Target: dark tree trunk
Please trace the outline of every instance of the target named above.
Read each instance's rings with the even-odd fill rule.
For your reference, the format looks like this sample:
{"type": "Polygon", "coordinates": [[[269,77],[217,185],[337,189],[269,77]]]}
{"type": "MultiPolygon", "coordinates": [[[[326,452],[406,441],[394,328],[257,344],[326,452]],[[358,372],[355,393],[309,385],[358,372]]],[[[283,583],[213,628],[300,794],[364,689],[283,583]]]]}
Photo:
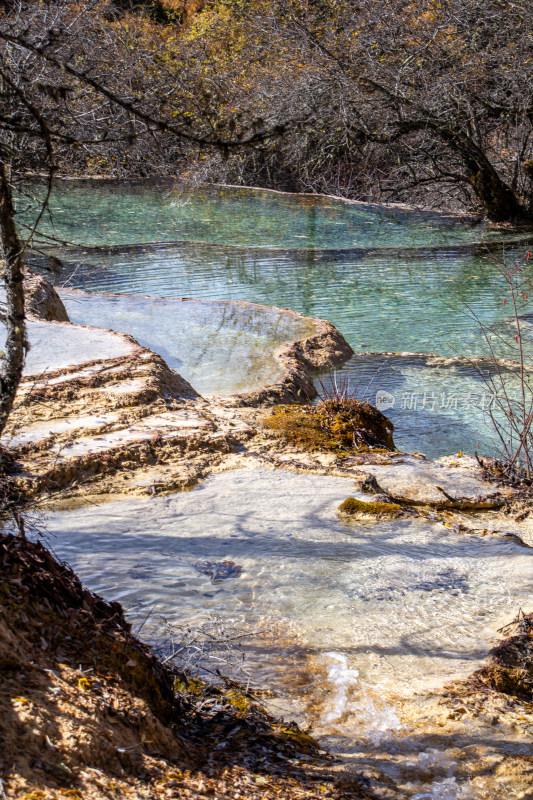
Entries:
{"type": "Polygon", "coordinates": [[[510,221],[524,215],[524,210],[514,192],[501,179],[491,165],[484,165],[475,170],[470,171],[470,184],[483,206],[489,219],[496,222],[510,221]]]}
{"type": "Polygon", "coordinates": [[[463,132],[459,132],[452,127],[429,116],[425,116],[420,119],[402,121],[399,127],[400,133],[408,133],[415,130],[429,129],[440,138],[444,145],[449,147],[460,157],[465,168],[466,174],[476,196],[482,205],[487,217],[494,222],[512,221],[527,216],[526,210],[515,193],[502,179],[481,147],[471,138],[463,132]]]}
{"type": "Polygon", "coordinates": [[[442,138],[462,159],[472,188],[483,207],[488,218],[495,222],[511,221],[524,216],[524,209],[515,193],[501,178],[483,150],[468,136],[464,133],[459,133],[448,127],[436,124],[432,127],[442,138]]]}
{"type": "Polygon", "coordinates": [[[23,265],[22,248],[15,226],[12,195],[7,166],[0,162],[0,257],[3,267],[6,298],[6,318],[5,322],[7,335],[2,361],[0,367],[0,434],[3,432],[13,405],[16,392],[21,378],[26,348],[24,313],[23,265]]]}

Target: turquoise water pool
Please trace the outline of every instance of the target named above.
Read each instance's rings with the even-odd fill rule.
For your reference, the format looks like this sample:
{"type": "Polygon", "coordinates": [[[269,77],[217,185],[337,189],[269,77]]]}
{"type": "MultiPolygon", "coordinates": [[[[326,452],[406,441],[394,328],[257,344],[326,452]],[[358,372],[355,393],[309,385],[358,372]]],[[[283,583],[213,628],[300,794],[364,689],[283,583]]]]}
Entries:
{"type": "MultiPolygon", "coordinates": [[[[224,245],[319,249],[365,247],[414,247],[462,243],[498,238],[500,234],[480,225],[474,218],[461,220],[457,216],[345,201],[320,195],[296,195],[257,189],[230,187],[177,188],[172,182],[131,184],[112,182],[63,182],[56,186],[39,232],[75,244],[95,246],[180,241],[217,243],[224,245]]],[[[35,185],[26,187],[19,202],[21,223],[30,224],[43,193],[42,187],[35,185]]]]}
{"type": "MultiPolygon", "coordinates": [[[[492,344],[498,356],[517,356],[505,290],[495,258],[519,259],[527,250],[527,243],[510,234],[503,245],[501,233],[446,215],[349,203],[333,199],[253,190],[218,188],[186,193],[164,186],[90,186],[61,184],[52,200],[52,215],[43,223],[42,232],[79,245],[56,249],[64,264],[56,283],[94,293],[106,292],[171,298],[190,297],[207,300],[243,300],[292,309],[312,317],[329,319],[343,334],[356,352],[422,353],[477,358],[489,355],[486,339],[474,316],[491,330],[492,344]]],[[[493,445],[486,414],[463,400],[470,394],[475,370],[438,370],[417,363],[406,378],[405,360],[380,374],[377,388],[398,395],[390,414],[397,427],[396,439],[402,446],[435,456],[459,450],[490,452],[493,445]],[[439,395],[439,403],[419,409],[402,400],[403,394],[430,390],[439,395]],[[448,396],[440,405],[444,385],[448,396]]],[[[344,368],[353,388],[366,381],[376,366],[375,357],[357,357],[344,368]]],[[[111,327],[134,333],[123,314],[111,327]]],[[[142,341],[157,350],[161,332],[154,331],[152,342],[148,333],[142,341]]],[[[91,319],[75,312],[72,321],[91,324],[91,319]]],[[[196,370],[204,391],[209,391],[209,382],[196,370]]],[[[533,353],[533,337],[527,329],[527,349],[533,353]]],[[[244,389],[240,373],[238,390],[244,389]]]]}

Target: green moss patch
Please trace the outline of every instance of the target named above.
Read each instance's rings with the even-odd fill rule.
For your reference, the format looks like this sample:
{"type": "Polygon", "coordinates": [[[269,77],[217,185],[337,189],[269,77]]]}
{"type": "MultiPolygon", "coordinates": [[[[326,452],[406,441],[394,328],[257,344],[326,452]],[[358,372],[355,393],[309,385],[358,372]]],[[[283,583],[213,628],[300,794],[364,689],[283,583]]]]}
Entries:
{"type": "Polygon", "coordinates": [[[402,508],[399,504],[380,502],[365,502],[349,496],[339,507],[338,511],[343,514],[351,516],[361,514],[373,516],[381,516],[396,517],[402,512],[402,508]]]}
{"type": "Polygon", "coordinates": [[[379,449],[389,451],[395,449],[392,435],[394,428],[393,423],[371,404],[351,399],[330,399],[322,401],[315,405],[294,406],[290,405],[277,406],[265,421],[265,426],[283,435],[291,444],[306,450],[330,451],[339,454],[379,449]]]}

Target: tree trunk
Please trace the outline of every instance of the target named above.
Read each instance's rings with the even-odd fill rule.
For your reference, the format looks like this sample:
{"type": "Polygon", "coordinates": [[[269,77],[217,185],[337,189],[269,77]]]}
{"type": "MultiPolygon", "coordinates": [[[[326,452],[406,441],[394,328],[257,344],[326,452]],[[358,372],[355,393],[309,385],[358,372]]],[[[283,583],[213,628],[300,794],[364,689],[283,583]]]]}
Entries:
{"type": "Polygon", "coordinates": [[[399,126],[400,133],[408,133],[414,130],[429,129],[440,138],[442,142],[457,154],[462,160],[470,183],[488,218],[495,222],[511,221],[527,216],[526,210],[515,193],[500,177],[482,148],[463,132],[456,131],[449,125],[428,115],[419,119],[403,120],[399,126]]]}
{"type": "Polygon", "coordinates": [[[524,211],[512,189],[503,182],[491,165],[487,166],[483,165],[469,173],[470,183],[476,195],[483,205],[489,219],[495,222],[510,221],[524,215],[524,211]]]}
{"type": "Polygon", "coordinates": [[[24,319],[24,300],[22,247],[15,227],[12,195],[7,166],[0,162],[0,258],[3,263],[4,279],[6,295],[6,316],[5,323],[7,336],[0,371],[0,434],[3,432],[13,405],[16,392],[21,378],[26,348],[26,339],[24,319]]]}
{"type": "Polygon", "coordinates": [[[428,125],[462,158],[472,189],[481,203],[489,219],[495,222],[511,221],[524,216],[524,209],[515,193],[500,177],[482,148],[463,132],[459,133],[446,125],[432,122],[428,125]]]}

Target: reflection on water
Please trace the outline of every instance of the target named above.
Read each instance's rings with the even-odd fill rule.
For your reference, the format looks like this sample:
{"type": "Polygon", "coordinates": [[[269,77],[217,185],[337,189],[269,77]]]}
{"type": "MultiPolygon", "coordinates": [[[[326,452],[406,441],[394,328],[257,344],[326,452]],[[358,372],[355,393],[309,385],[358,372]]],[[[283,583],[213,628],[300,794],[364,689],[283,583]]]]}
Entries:
{"type": "MultiPolygon", "coordinates": [[[[213,615],[233,625],[237,619],[253,627],[264,619],[298,632],[299,647],[305,650],[310,669],[329,674],[332,692],[322,697],[322,724],[328,727],[355,725],[363,699],[379,725],[379,706],[368,706],[368,691],[408,696],[418,686],[471,672],[485,655],[500,620],[508,620],[527,599],[533,583],[530,551],[510,542],[458,534],[443,526],[416,520],[344,524],[336,514],[337,505],[354,490],[349,479],[256,470],[239,470],[215,476],[191,492],[147,499],[136,499],[51,515],[48,522],[55,552],[70,562],[90,588],[122,602],[141,619],[154,607],[170,621],[199,624],[213,615]],[[219,561],[233,560],[243,571],[215,584],[196,567],[199,561],[219,561]]],[[[255,654],[254,677],[260,684],[286,668],[277,655],[262,648],[255,654]]]]}
{"type": "MultiPolygon", "coordinates": [[[[306,248],[312,249],[366,247],[415,247],[477,241],[481,239],[501,238],[501,234],[467,222],[450,215],[349,202],[318,195],[294,195],[261,190],[215,187],[207,187],[195,190],[177,189],[171,184],[106,184],[64,183],[56,185],[47,212],[39,231],[74,244],[96,245],[178,241],[212,242],[225,245],[306,248]]],[[[20,203],[22,211],[28,206],[27,197],[32,197],[35,206],[44,193],[38,186],[27,186],[25,198],[20,203]]],[[[22,223],[30,222],[33,213],[26,211],[19,216],[22,223]]]]}
{"type": "Polygon", "coordinates": [[[465,303],[489,326],[509,318],[496,268],[487,258],[451,252],[430,253],[416,257],[408,254],[364,256],[332,253],[265,252],[256,249],[243,252],[234,249],[187,245],[174,247],[129,249],[83,255],[77,251],[62,254],[67,267],[57,282],[84,291],[150,295],[160,297],[191,297],[208,300],[243,300],[292,309],[311,317],[328,319],[339,329],[356,351],[435,352],[441,355],[487,356],[486,343],[481,331],[465,312],[465,303]]]}
{"type": "Polygon", "coordinates": [[[176,370],[201,393],[224,394],[254,389],[276,381],[282,374],[282,366],[276,355],[282,344],[305,338],[316,330],[307,320],[276,309],[251,305],[237,305],[223,302],[213,303],[190,301],[176,301],[146,297],[114,295],[102,296],[65,291],[60,291],[61,296],[72,322],[128,332],[141,343],[161,355],[170,367],[176,370]]]}
{"type": "MultiPolygon", "coordinates": [[[[368,354],[354,356],[333,374],[320,376],[317,382],[318,391],[326,395],[334,391],[334,387],[347,387],[359,397],[377,405],[395,424],[394,440],[397,447],[408,452],[419,451],[432,458],[460,451],[470,453],[477,451],[483,455],[492,455],[501,448],[491,420],[491,414],[502,423],[504,418],[495,403],[495,391],[498,385],[498,377],[494,366],[487,362],[453,361],[429,356],[368,354]]],[[[519,373],[501,367],[500,373],[511,396],[519,396],[519,373]]]]}

